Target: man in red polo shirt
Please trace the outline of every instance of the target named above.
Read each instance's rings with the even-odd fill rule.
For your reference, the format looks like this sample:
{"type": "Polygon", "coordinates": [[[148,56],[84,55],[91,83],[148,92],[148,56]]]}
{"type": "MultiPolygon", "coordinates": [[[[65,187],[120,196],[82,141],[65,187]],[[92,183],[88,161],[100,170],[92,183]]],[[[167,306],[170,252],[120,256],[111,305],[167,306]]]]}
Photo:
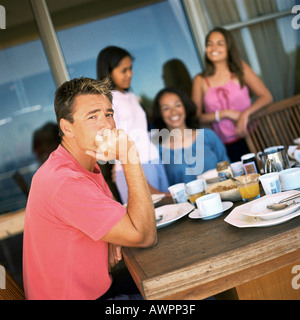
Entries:
{"type": "Polygon", "coordinates": [[[112,281],[109,271],[108,250],[109,243],[119,246],[147,247],[156,243],[155,213],[149,189],[140,163],[136,146],[122,130],[115,130],[111,96],[108,83],[84,78],[67,81],[57,90],[55,98],[55,110],[62,140],[61,144],[37,172],[33,178],[25,215],[23,262],[24,289],[27,299],[95,299],[105,294],[110,288],[112,281]],[[106,161],[117,159],[122,161],[129,191],[127,211],[120,203],[115,201],[103,177],[96,161],[100,159],[106,161]]]}

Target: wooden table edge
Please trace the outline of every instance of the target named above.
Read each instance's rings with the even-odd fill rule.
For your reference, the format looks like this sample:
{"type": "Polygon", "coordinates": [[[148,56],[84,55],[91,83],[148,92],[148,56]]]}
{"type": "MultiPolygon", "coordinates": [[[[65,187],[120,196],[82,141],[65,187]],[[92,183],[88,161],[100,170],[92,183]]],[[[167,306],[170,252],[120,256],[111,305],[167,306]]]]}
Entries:
{"type": "Polygon", "coordinates": [[[195,265],[186,267],[160,276],[149,278],[144,273],[137,262],[128,249],[124,248],[124,259],[128,269],[142,294],[145,298],[150,300],[161,299],[192,299],[193,295],[196,299],[202,299],[217,293],[239,285],[270,272],[276,271],[281,267],[300,260],[300,227],[296,228],[243,247],[227,252],[215,257],[204,260],[195,265]],[[248,271],[255,270],[254,268],[261,270],[257,273],[248,271]],[[195,289],[198,294],[187,294],[187,292],[194,292],[195,289]],[[281,264],[275,263],[278,258],[281,264]],[[212,287],[213,283],[218,289],[212,287]]]}

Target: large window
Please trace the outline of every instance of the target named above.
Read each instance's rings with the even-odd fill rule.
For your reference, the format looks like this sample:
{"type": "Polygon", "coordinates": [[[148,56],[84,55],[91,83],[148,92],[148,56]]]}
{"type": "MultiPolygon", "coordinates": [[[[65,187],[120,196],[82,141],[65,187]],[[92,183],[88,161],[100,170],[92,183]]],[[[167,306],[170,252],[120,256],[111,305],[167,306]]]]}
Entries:
{"type": "MultiPolygon", "coordinates": [[[[55,116],[53,108],[53,98],[55,90],[55,85],[45,54],[42,44],[40,40],[36,40],[13,46],[1,41],[0,60],[0,138],[0,213],[16,210],[25,207],[27,199],[25,194],[22,190],[17,182],[16,173],[19,172],[19,178],[23,179],[27,185],[30,185],[31,179],[38,166],[36,159],[32,151],[32,142],[34,131],[48,121],[55,121],[55,116]]],[[[0,32],[5,32],[5,30],[0,30],[0,32]]]]}
{"type": "MultiPolygon", "coordinates": [[[[163,1],[133,10],[105,17],[99,20],[76,26],[76,21],[71,21],[74,14],[81,21],[80,15],[81,11],[67,8],[63,15],[58,12],[59,7],[68,4],[49,0],[49,7],[55,26],[56,16],[62,17],[57,34],[67,66],[70,78],[83,76],[96,78],[96,61],[99,51],[109,45],[114,45],[124,47],[135,57],[134,64],[134,74],[132,89],[137,95],[143,98],[143,106],[151,114],[151,101],[155,95],[165,84],[163,76],[167,78],[166,72],[171,72],[169,68],[162,69],[165,63],[176,59],[175,68],[175,73],[180,71],[177,64],[179,59],[186,67],[190,79],[201,70],[200,64],[180,0],[163,1]],[[73,13],[67,17],[73,27],[61,30],[65,17],[69,13],[73,13]]],[[[18,11],[22,10],[23,14],[19,16],[23,24],[13,28],[7,25],[8,32],[12,31],[17,38],[22,35],[21,44],[13,45],[9,42],[0,38],[0,95],[1,99],[0,116],[0,214],[25,207],[27,198],[16,181],[13,177],[17,171],[29,186],[32,178],[39,165],[32,151],[32,141],[35,130],[50,121],[55,123],[55,117],[53,105],[54,94],[56,87],[41,40],[23,41],[27,39],[34,38],[38,33],[34,25],[29,2],[23,1],[23,8],[15,7],[18,11]],[[32,34],[27,35],[26,30],[32,34]]],[[[98,6],[100,2],[86,1],[86,8],[90,3],[98,6]]],[[[108,1],[104,6],[113,3],[108,1]]],[[[78,5],[81,1],[73,1],[78,5]]],[[[8,34],[3,34],[9,39],[8,34]]]]}
{"type": "Polygon", "coordinates": [[[82,25],[58,32],[58,36],[71,78],[82,76],[96,77],[96,60],[99,52],[107,46],[112,45],[123,47],[129,51],[134,57],[134,73],[132,85],[132,89],[137,95],[151,100],[156,94],[161,89],[165,86],[163,75],[163,67],[166,62],[175,59],[180,60],[185,66],[191,78],[201,70],[200,64],[181,3],[177,0],[170,0],[131,11],[90,23],[82,25]]]}

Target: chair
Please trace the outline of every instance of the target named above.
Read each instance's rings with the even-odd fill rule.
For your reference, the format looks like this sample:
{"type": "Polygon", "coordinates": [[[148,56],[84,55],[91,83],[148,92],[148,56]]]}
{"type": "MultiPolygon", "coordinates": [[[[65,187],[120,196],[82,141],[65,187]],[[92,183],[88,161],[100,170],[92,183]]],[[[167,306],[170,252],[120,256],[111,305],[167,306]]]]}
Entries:
{"type": "Polygon", "coordinates": [[[283,145],[287,151],[289,146],[294,144],[293,140],[300,137],[300,94],[272,104],[258,111],[251,116],[248,128],[249,128],[249,133],[246,139],[247,144],[251,152],[256,153],[263,150],[268,147],[272,146],[283,145]]]}

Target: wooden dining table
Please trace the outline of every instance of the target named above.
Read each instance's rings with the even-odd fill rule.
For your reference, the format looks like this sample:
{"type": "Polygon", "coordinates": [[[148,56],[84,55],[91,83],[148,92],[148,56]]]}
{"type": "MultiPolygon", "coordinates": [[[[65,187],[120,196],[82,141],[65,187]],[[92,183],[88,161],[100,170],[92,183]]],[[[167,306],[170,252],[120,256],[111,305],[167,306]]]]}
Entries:
{"type": "Polygon", "coordinates": [[[148,249],[130,248],[123,248],[123,257],[129,271],[144,298],[150,300],[199,300],[214,296],[217,299],[261,299],[300,300],[300,216],[278,225],[267,227],[238,228],[223,221],[231,210],[242,203],[237,201],[232,208],[219,217],[212,220],[190,219],[188,215],[167,226],[158,229],[158,240],[156,245],[148,249]]]}

